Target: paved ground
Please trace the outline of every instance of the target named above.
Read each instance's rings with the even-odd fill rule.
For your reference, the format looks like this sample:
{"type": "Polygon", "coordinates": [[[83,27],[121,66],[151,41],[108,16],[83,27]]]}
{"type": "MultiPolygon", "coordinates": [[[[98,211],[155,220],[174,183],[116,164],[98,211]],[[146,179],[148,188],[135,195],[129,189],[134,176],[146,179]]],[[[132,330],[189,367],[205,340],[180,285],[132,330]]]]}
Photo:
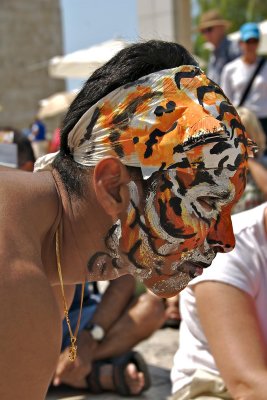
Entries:
{"type": "Polygon", "coordinates": [[[141,396],[135,397],[123,397],[115,395],[111,393],[107,393],[99,395],[89,394],[85,394],[82,392],[74,392],[68,391],[62,392],[56,391],[52,392],[47,396],[46,400],[85,400],[89,399],[102,400],[119,400],[123,398],[148,400],[166,400],[170,394],[171,387],[169,377],[173,357],[178,345],[178,330],[168,328],[160,330],[155,333],[147,340],[140,343],[136,348],[136,350],[140,351],[148,363],[152,381],[152,387],[141,396]]]}

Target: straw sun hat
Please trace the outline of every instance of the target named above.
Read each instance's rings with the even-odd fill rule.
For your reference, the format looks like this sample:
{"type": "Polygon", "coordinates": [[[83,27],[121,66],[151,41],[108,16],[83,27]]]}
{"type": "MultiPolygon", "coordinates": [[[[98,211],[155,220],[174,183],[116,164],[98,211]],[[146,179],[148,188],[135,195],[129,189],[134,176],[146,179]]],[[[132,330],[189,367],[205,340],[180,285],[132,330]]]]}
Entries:
{"type": "Polygon", "coordinates": [[[229,28],[231,24],[230,21],[223,19],[223,18],[217,10],[210,10],[202,14],[202,16],[200,18],[198,29],[201,30],[212,27],[217,26],[225,26],[226,30],[227,29],[229,28]]]}

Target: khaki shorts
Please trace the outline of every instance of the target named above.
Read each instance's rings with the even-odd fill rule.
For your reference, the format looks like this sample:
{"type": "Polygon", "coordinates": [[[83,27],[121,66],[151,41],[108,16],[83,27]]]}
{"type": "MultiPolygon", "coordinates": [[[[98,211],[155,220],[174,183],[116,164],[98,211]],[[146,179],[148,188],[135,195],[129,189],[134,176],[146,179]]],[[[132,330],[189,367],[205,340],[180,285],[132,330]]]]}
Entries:
{"type": "Polygon", "coordinates": [[[193,399],[202,400],[211,400],[220,399],[233,400],[224,383],[221,377],[202,370],[198,370],[194,373],[192,381],[190,385],[184,387],[172,395],[168,400],[189,400],[193,399]]]}

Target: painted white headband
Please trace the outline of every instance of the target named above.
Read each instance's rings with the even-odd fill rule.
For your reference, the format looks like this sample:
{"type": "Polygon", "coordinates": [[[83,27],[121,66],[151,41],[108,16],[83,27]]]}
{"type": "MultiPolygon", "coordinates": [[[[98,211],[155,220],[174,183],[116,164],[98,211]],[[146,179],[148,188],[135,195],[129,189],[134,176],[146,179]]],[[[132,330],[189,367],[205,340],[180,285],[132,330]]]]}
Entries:
{"type": "MultiPolygon", "coordinates": [[[[68,144],[72,157],[76,163],[89,167],[94,166],[104,157],[110,155],[120,158],[121,162],[126,165],[141,168],[144,179],[149,178],[155,171],[171,168],[187,159],[190,166],[190,149],[194,147],[194,143],[199,143],[202,147],[211,140],[221,140],[231,142],[235,150],[234,141],[238,136],[245,135],[241,128],[232,134],[231,121],[237,118],[236,112],[218,87],[213,84],[197,66],[181,66],[176,68],[159,71],[143,77],[136,81],[125,85],[115,90],[100,100],[85,112],[68,135],[68,144]],[[221,117],[221,106],[223,102],[233,114],[230,118],[221,117]]],[[[58,153],[51,153],[36,160],[34,171],[51,170],[53,161],[58,153]]],[[[208,169],[217,167],[218,161],[217,156],[212,156],[203,151],[202,157],[205,157],[205,165],[208,169]]],[[[246,146],[240,146],[240,152],[244,154],[246,146]]]]}

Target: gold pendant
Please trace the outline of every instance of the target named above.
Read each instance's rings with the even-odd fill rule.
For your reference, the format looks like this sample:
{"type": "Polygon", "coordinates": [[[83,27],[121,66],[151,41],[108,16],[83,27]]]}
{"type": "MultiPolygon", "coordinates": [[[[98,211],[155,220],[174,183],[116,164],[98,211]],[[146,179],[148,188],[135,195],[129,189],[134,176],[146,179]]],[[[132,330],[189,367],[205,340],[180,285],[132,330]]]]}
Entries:
{"type": "Polygon", "coordinates": [[[74,362],[77,356],[77,346],[75,345],[76,339],[77,338],[72,338],[71,340],[71,344],[69,348],[69,353],[68,355],[71,362],[74,362]]]}

